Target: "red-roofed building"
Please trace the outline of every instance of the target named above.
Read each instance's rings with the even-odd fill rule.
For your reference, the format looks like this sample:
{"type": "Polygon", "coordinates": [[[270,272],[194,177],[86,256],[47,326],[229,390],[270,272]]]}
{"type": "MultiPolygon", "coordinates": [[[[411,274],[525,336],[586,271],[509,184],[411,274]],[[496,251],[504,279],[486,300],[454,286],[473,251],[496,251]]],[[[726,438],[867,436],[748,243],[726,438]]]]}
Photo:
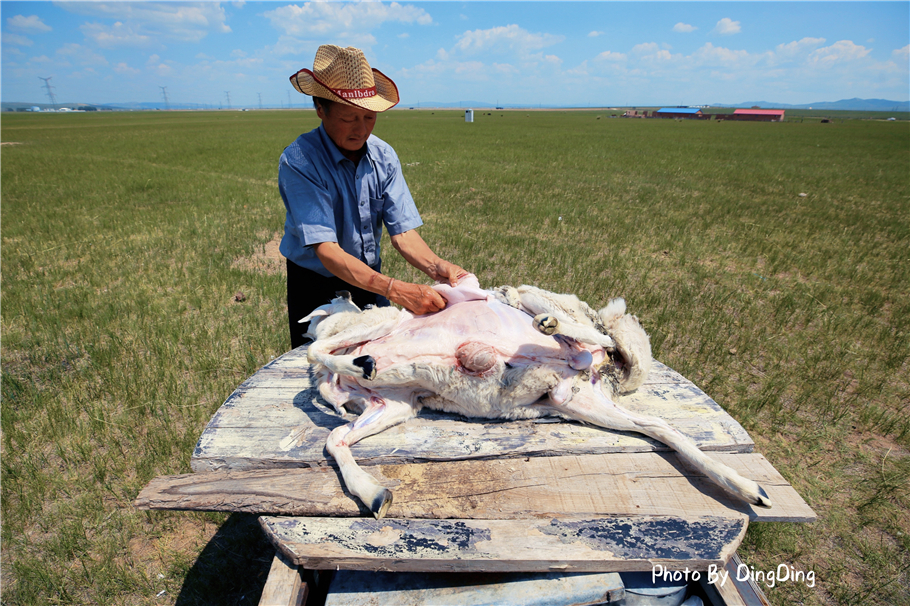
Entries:
{"type": "Polygon", "coordinates": [[[736,109],[731,119],[738,120],[781,122],[784,121],[785,110],[755,109],[736,109]]]}

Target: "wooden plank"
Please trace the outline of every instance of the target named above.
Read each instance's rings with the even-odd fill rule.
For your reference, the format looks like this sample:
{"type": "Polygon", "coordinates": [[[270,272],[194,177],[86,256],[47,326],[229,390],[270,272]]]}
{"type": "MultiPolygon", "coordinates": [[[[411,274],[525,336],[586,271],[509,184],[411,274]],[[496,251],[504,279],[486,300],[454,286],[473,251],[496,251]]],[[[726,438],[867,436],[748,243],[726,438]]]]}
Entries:
{"type": "Polygon", "coordinates": [[[380,603],[386,605],[443,606],[542,606],[600,604],[615,604],[624,598],[625,594],[622,578],[617,573],[436,573],[354,571],[340,570],[335,573],[328,591],[325,606],[376,606],[380,603]]]}
{"type": "Polygon", "coordinates": [[[259,602],[259,606],[300,606],[305,602],[308,591],[307,584],[303,581],[298,567],[286,557],[282,551],[278,550],[273,560],[268,577],[259,602]]]}
{"type": "Polygon", "coordinates": [[[619,572],[650,569],[658,563],[669,569],[707,569],[709,565],[723,566],[741,542],[747,526],[746,518],[694,518],[658,517],[631,520],[623,517],[591,518],[558,518],[523,520],[412,520],[275,517],[260,517],[260,523],[270,540],[293,562],[308,569],[332,569],[431,572],[619,572]]]}
{"type": "Polygon", "coordinates": [[[742,577],[737,575],[737,567],[743,563],[736,552],[725,565],[725,582],[708,583],[704,575],[699,582],[706,594],[712,602],[726,606],[771,606],[760,587],[750,578],[743,580],[738,580],[742,577]]]}
{"type": "MultiPolygon", "coordinates": [[[[707,478],[682,466],[674,453],[617,453],[608,455],[593,455],[516,459],[472,460],[396,465],[381,465],[370,468],[372,475],[394,491],[394,501],[387,516],[401,518],[515,519],[567,515],[590,516],[613,515],[636,516],[671,515],[690,517],[741,515],[755,521],[810,522],[816,514],[761,454],[711,453],[711,457],[723,462],[762,485],[775,505],[771,509],[755,508],[726,495],[707,478]]],[[[193,509],[314,516],[369,516],[369,511],[343,489],[338,471],[333,468],[213,472],[156,478],[140,494],[135,503],[140,509],[193,509]]]]}
{"type": "MultiPolygon", "coordinates": [[[[253,469],[275,467],[303,467],[325,465],[324,443],[331,429],[348,421],[338,416],[319,396],[310,366],[300,366],[306,358],[299,348],[271,362],[242,384],[217,411],[202,434],[191,459],[192,470],[199,472],[226,469],[253,469]]],[[[354,453],[362,465],[471,458],[545,456],[631,452],[666,451],[667,446],[638,434],[617,432],[556,419],[513,421],[472,419],[424,409],[417,418],[354,445],[354,453]]],[[[656,361],[653,376],[661,378],[620,399],[620,403],[635,413],[662,417],[696,442],[704,450],[732,452],[752,452],[754,444],[743,428],[695,385],[656,361]]]]}

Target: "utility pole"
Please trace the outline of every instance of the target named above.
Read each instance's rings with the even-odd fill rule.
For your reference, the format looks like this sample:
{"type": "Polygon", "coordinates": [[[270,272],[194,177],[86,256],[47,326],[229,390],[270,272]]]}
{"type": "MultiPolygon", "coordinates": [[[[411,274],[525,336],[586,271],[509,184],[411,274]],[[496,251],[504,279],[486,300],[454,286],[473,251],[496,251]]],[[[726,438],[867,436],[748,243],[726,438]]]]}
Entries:
{"type": "Polygon", "coordinates": [[[58,108],[54,93],[52,91],[53,87],[49,85],[49,81],[53,78],[51,77],[46,78],[38,77],[45,82],[45,87],[50,101],[52,105],[53,105],[55,112],[58,108]]]}
{"type": "Polygon", "coordinates": [[[225,91],[225,93],[227,101],[227,108],[230,109],[231,109],[230,95],[230,91],[225,91]]]}
{"type": "Polygon", "coordinates": [[[166,109],[167,110],[169,110],[169,103],[167,94],[166,89],[168,87],[160,86],[159,87],[162,91],[165,103],[166,109]]]}
{"type": "Polygon", "coordinates": [[[289,90],[287,92],[286,90],[288,97],[288,108],[291,109],[291,98],[289,90]]]}
{"type": "Polygon", "coordinates": [[[262,107],[261,93],[256,93],[258,94],[259,102],[259,108],[261,111],[262,107]]]}

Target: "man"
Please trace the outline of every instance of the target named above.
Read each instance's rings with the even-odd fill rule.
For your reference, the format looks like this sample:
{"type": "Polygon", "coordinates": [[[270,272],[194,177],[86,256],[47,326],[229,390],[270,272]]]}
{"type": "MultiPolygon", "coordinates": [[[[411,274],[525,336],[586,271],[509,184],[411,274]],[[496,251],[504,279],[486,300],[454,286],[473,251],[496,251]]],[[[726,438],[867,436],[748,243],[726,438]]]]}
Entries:
{"type": "Polygon", "coordinates": [[[468,272],[436,255],[414,229],[423,224],[403,176],[398,158],[391,146],[371,135],[378,114],[396,105],[400,99],[394,82],[377,70],[371,69],[360,49],[323,45],[317,51],[313,70],[303,69],[289,78],[299,92],[312,96],[321,125],[293,142],[280,157],[279,187],[287,212],[280,252],[287,258],[289,323],[293,348],[303,345],[305,327],[297,322],[318,306],[327,303],[338,290],[350,290],[357,305],[389,305],[389,300],[418,315],[444,309],[446,301],[431,287],[401,281],[382,274],[379,245],[383,223],[390,234],[392,245],[412,265],[427,274],[432,280],[454,284],[468,272]]]}

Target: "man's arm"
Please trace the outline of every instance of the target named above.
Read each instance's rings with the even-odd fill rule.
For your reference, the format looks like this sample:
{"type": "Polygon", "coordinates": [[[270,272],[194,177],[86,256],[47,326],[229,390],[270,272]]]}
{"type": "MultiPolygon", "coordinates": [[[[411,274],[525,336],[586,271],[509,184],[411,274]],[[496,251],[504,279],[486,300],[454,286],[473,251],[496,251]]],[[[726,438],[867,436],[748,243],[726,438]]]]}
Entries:
{"type": "Polygon", "coordinates": [[[442,259],[431,250],[416,230],[410,230],[391,237],[391,242],[396,249],[411,265],[427,274],[433,280],[439,282],[447,282],[454,287],[460,279],[469,273],[458,266],[442,259]]]}
{"type": "Polygon", "coordinates": [[[317,256],[324,266],[335,276],[348,283],[368,291],[385,296],[390,300],[417,315],[439,311],[445,307],[446,303],[439,293],[430,287],[396,280],[375,271],[358,259],[347,253],[336,242],[323,242],[313,246],[317,256]]]}

